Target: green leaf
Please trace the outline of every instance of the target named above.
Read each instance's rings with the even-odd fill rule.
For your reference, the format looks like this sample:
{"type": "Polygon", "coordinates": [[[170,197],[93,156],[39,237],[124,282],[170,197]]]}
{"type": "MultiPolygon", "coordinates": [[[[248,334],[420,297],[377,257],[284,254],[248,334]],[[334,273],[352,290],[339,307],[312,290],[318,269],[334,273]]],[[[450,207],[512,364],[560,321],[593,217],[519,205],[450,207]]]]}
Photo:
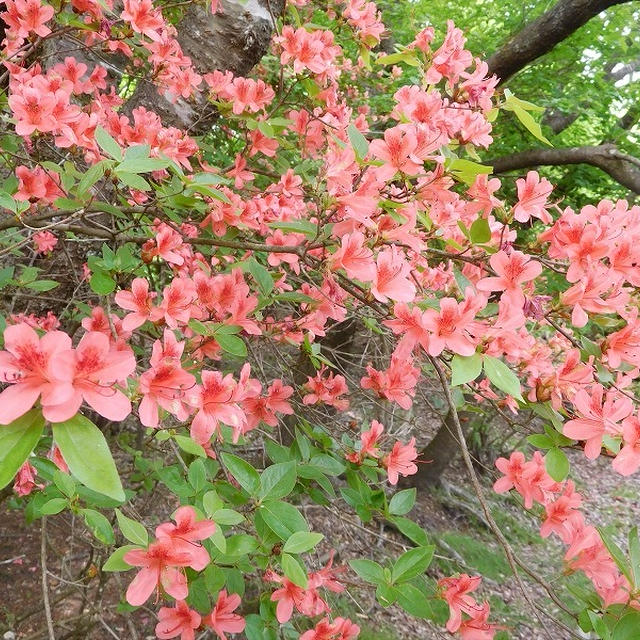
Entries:
{"type": "Polygon", "coordinates": [[[84,195],[97,181],[101,179],[105,172],[108,161],[101,161],[89,168],[87,172],[83,175],[76,188],[78,195],[84,195]]]}
{"type": "Polygon", "coordinates": [[[235,510],[222,508],[224,509],[219,509],[212,514],[211,517],[214,522],[221,525],[233,525],[238,524],[244,520],[244,516],[235,510]]]}
{"type": "Polygon", "coordinates": [[[389,503],[389,513],[393,515],[403,515],[411,511],[415,503],[417,493],[416,488],[411,488],[397,492],[391,499],[389,503]]]}
{"type": "Polygon", "coordinates": [[[459,158],[454,158],[451,162],[447,162],[446,167],[450,173],[452,173],[456,179],[470,185],[474,183],[478,175],[483,174],[491,174],[493,171],[493,167],[474,162],[470,160],[459,158]]]}
{"type": "Polygon", "coordinates": [[[335,458],[325,454],[319,454],[312,457],[309,464],[324,473],[331,476],[336,476],[342,474],[346,468],[344,464],[335,458]]]}
{"type": "Polygon", "coordinates": [[[349,561],[349,565],[356,573],[361,578],[370,583],[377,584],[381,584],[385,582],[384,571],[381,565],[374,561],[366,559],[355,559],[349,561]]]}
{"type": "Polygon", "coordinates": [[[216,512],[222,508],[224,503],[223,502],[218,495],[216,491],[212,490],[205,493],[202,498],[203,508],[208,517],[210,517],[216,512]]]}
{"type": "Polygon", "coordinates": [[[409,518],[401,517],[390,517],[389,521],[393,523],[403,535],[416,544],[422,546],[428,545],[429,540],[425,530],[409,518]]]}
{"type": "Polygon", "coordinates": [[[98,125],[95,130],[94,136],[96,141],[100,148],[117,161],[122,161],[122,152],[120,146],[116,141],[105,129],[98,125]]]}
{"type": "Polygon", "coordinates": [[[251,258],[247,263],[247,268],[249,272],[256,281],[261,294],[264,296],[268,296],[273,290],[274,286],[274,282],[268,270],[254,258],[251,258]]]}
{"type": "Polygon", "coordinates": [[[227,453],[222,453],[221,458],[224,465],[242,488],[248,493],[253,496],[257,495],[260,487],[260,477],[258,473],[248,462],[234,455],[227,453]]]}
{"type": "Polygon", "coordinates": [[[461,356],[457,354],[453,356],[451,363],[451,371],[452,369],[451,382],[452,386],[458,386],[475,380],[480,374],[482,370],[483,359],[480,354],[476,353],[470,356],[461,356]]]}
{"type": "Polygon", "coordinates": [[[603,527],[596,527],[605,546],[618,567],[631,584],[633,581],[629,565],[624,553],[609,533],[603,527]]]}
{"type": "Polygon", "coordinates": [[[39,410],[32,409],[8,425],[0,427],[0,489],[10,483],[22,465],[27,459],[41,437],[45,422],[39,410]]]}
{"type": "Polygon", "coordinates": [[[125,159],[116,169],[116,174],[129,173],[134,174],[145,173],[165,169],[172,163],[169,159],[151,158],[137,158],[135,159],[125,159]]]}
{"type": "Polygon", "coordinates": [[[132,568],[132,566],[125,562],[123,558],[126,553],[131,550],[141,548],[135,545],[124,545],[113,552],[102,567],[102,571],[111,572],[122,571],[126,571],[132,568]]]}
{"type": "Polygon", "coordinates": [[[235,335],[216,332],[215,337],[216,342],[218,343],[222,350],[232,355],[239,357],[247,357],[247,349],[246,345],[242,339],[235,335]]]}
{"type": "Polygon", "coordinates": [[[75,494],[76,490],[76,483],[72,476],[57,469],[56,469],[53,475],[53,480],[57,488],[67,497],[71,497],[75,494]]]}
{"type": "Polygon", "coordinates": [[[640,611],[633,610],[621,617],[613,629],[612,640],[638,640],[638,632],[640,628],[640,611]]]}
{"type": "Polygon", "coordinates": [[[505,364],[500,360],[491,356],[483,355],[483,367],[485,373],[493,385],[507,394],[523,402],[520,383],[514,372],[505,364]]]}
{"type": "Polygon", "coordinates": [[[206,458],[206,453],[203,447],[194,441],[191,437],[187,436],[179,435],[175,435],[174,438],[179,447],[185,452],[199,457],[206,458]]]}
{"type": "Polygon", "coordinates": [[[196,492],[198,492],[203,489],[207,481],[206,472],[203,459],[196,459],[189,465],[188,474],[188,478],[189,482],[196,492]]]}
{"type": "Polygon", "coordinates": [[[144,144],[135,145],[128,147],[125,151],[124,158],[126,162],[132,163],[139,160],[149,158],[149,156],[151,149],[150,145],[144,144]]]}
{"type": "Polygon", "coordinates": [[[124,537],[132,543],[145,547],[148,545],[148,533],[145,527],[140,523],[126,516],[118,509],[115,510],[119,527],[124,537]]]}
{"type": "Polygon", "coordinates": [[[637,590],[640,585],[640,539],[637,526],[634,526],[629,533],[628,540],[629,552],[631,563],[631,571],[633,578],[633,583],[637,590]]]}
{"type": "Polygon", "coordinates": [[[307,220],[289,220],[291,221],[277,222],[272,222],[267,226],[287,232],[301,233],[313,237],[317,234],[317,225],[307,220]]]}
{"type": "Polygon", "coordinates": [[[271,465],[262,472],[261,479],[261,489],[258,497],[262,499],[269,499],[273,500],[282,498],[288,495],[294,488],[297,480],[296,465],[297,464],[293,461],[271,465]]]}
{"type": "Polygon", "coordinates": [[[285,576],[295,584],[306,590],[308,582],[306,572],[298,559],[286,553],[282,553],[280,561],[285,576]]]}
{"type": "Polygon", "coordinates": [[[430,545],[431,546],[419,547],[410,550],[402,554],[396,561],[392,570],[392,579],[394,583],[400,581],[405,581],[422,574],[428,567],[431,562],[435,548],[434,546],[430,545]]]}
{"type": "Polygon", "coordinates": [[[476,244],[480,244],[488,242],[491,240],[491,231],[487,218],[478,218],[472,223],[470,230],[470,237],[472,242],[476,244]]]}
{"type": "Polygon", "coordinates": [[[227,539],[226,544],[227,547],[226,554],[232,556],[238,556],[245,555],[254,551],[259,546],[256,537],[245,534],[238,534],[232,536],[227,539]]]}
{"type": "Polygon", "coordinates": [[[567,476],[569,472],[570,466],[569,460],[563,451],[559,447],[554,447],[549,450],[545,456],[545,467],[550,476],[557,482],[562,482],[567,476]]]}
{"type": "Polygon", "coordinates": [[[118,178],[127,186],[132,189],[143,191],[150,191],[152,188],[148,181],[141,176],[137,174],[128,172],[121,172],[121,171],[117,173],[118,178]]]}
{"type": "Polygon", "coordinates": [[[425,619],[433,618],[433,612],[426,595],[416,587],[411,584],[403,584],[397,591],[397,602],[406,612],[415,617],[425,619]]]}
{"type": "Polygon", "coordinates": [[[107,545],[111,545],[115,543],[115,537],[113,529],[108,519],[101,513],[93,509],[85,509],[80,510],[84,517],[85,523],[97,539],[107,545]]]}
{"type": "Polygon", "coordinates": [[[81,414],[78,414],[65,422],[52,424],[54,440],[58,446],[72,474],[84,485],[97,492],[110,497],[120,502],[124,502],[125,496],[115,463],[103,434],[93,423],[81,414]]]}
{"type": "Polygon", "coordinates": [[[350,143],[355,152],[358,159],[363,160],[367,155],[369,148],[369,144],[366,138],[354,124],[350,124],[347,128],[347,132],[350,143]]]}
{"type": "Polygon", "coordinates": [[[535,434],[527,437],[527,441],[533,446],[540,449],[550,449],[554,446],[554,442],[548,435],[542,434],[535,434]]]}
{"type": "Polygon", "coordinates": [[[44,515],[53,515],[61,512],[67,507],[68,503],[67,499],[63,498],[54,498],[41,505],[40,512],[44,515]]]}
{"type": "Polygon", "coordinates": [[[308,531],[309,527],[305,519],[295,506],[285,502],[279,501],[271,501],[263,503],[259,508],[259,511],[265,523],[281,540],[286,541],[295,533],[301,531],[308,531]]]}
{"type": "Polygon", "coordinates": [[[319,533],[299,531],[291,535],[284,545],[283,550],[285,552],[295,554],[299,554],[308,551],[316,546],[324,538],[323,534],[319,533]]]}
{"type": "Polygon", "coordinates": [[[58,282],[51,280],[38,280],[25,285],[26,289],[27,288],[34,291],[43,292],[49,291],[59,286],[58,282]]]}
{"type": "Polygon", "coordinates": [[[93,270],[89,283],[92,290],[99,295],[107,295],[113,292],[116,287],[116,282],[107,272],[100,270],[93,270]]]}

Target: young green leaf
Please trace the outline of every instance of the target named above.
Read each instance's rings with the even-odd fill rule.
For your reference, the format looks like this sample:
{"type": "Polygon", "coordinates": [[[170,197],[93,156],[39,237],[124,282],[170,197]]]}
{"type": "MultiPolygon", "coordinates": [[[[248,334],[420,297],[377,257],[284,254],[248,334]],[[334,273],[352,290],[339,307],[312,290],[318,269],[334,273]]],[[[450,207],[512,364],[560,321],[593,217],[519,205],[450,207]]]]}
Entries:
{"type": "Polygon", "coordinates": [[[351,123],[347,128],[348,137],[352,147],[357,155],[358,159],[363,160],[367,155],[369,148],[369,143],[363,134],[351,123]]]}
{"type": "Polygon", "coordinates": [[[101,431],[89,420],[81,414],[78,414],[65,422],[52,424],[54,440],[58,446],[73,475],[84,485],[97,492],[110,497],[119,502],[124,502],[125,494],[113,459],[105,438],[101,431]]]}
{"type": "Polygon", "coordinates": [[[483,365],[484,371],[492,384],[499,389],[518,400],[523,401],[520,383],[514,372],[505,364],[500,360],[491,356],[483,355],[483,365]]]}
{"type": "Polygon", "coordinates": [[[295,486],[297,477],[296,472],[296,463],[293,461],[273,465],[267,468],[262,472],[261,479],[261,488],[258,497],[262,499],[276,500],[285,497],[292,491],[295,486]]]}
{"type": "Polygon", "coordinates": [[[389,513],[393,515],[404,515],[412,509],[415,503],[417,493],[416,488],[410,488],[398,492],[392,497],[389,503],[389,513]]]}
{"type": "Polygon", "coordinates": [[[295,584],[303,589],[307,588],[308,581],[305,569],[302,566],[298,559],[286,553],[282,553],[280,562],[285,576],[295,584]]]}
{"type": "Polygon", "coordinates": [[[85,523],[97,539],[107,545],[112,545],[115,541],[115,537],[113,529],[108,519],[101,513],[93,509],[87,508],[80,510],[84,517],[85,523]]]}
{"type": "Polygon", "coordinates": [[[148,542],[148,533],[145,527],[140,523],[126,516],[117,508],[115,511],[119,527],[124,537],[132,543],[143,546],[147,546],[148,542]]]}
{"type": "Polygon", "coordinates": [[[408,580],[423,573],[428,567],[432,559],[435,548],[434,546],[427,546],[425,547],[418,547],[410,550],[402,554],[396,561],[392,570],[392,579],[394,583],[401,582],[408,580]]]}
{"type": "Polygon", "coordinates": [[[228,453],[222,453],[221,458],[224,465],[242,488],[251,495],[257,495],[260,485],[260,477],[257,471],[251,465],[241,458],[228,453]]]}
{"type": "Polygon", "coordinates": [[[0,427],[0,490],[12,481],[15,475],[31,453],[41,437],[45,422],[39,410],[32,409],[8,425],[0,427]]]}
{"type": "Polygon", "coordinates": [[[125,562],[123,558],[128,551],[135,549],[139,549],[139,547],[135,545],[125,545],[120,547],[113,552],[102,567],[102,571],[111,572],[126,571],[132,568],[132,566],[125,562]]]}
{"type": "Polygon", "coordinates": [[[105,129],[98,125],[95,130],[94,136],[96,141],[100,148],[117,161],[122,161],[122,152],[120,146],[116,141],[105,129]]]}
{"type": "Polygon", "coordinates": [[[545,456],[545,467],[550,476],[557,482],[562,482],[568,475],[570,467],[569,461],[565,453],[559,447],[552,447],[545,456]]]}
{"type": "Polygon", "coordinates": [[[291,535],[284,545],[283,550],[285,552],[293,554],[299,554],[308,551],[316,546],[324,537],[324,535],[319,533],[299,531],[291,535]]]}
{"type": "Polygon", "coordinates": [[[467,357],[458,355],[454,355],[451,362],[451,382],[452,386],[458,386],[475,380],[480,374],[482,370],[483,359],[481,355],[477,353],[467,357]]]}
{"type": "Polygon", "coordinates": [[[356,573],[360,577],[366,581],[375,584],[381,584],[385,582],[384,571],[382,566],[376,562],[366,559],[355,559],[349,561],[349,565],[356,573]]]}

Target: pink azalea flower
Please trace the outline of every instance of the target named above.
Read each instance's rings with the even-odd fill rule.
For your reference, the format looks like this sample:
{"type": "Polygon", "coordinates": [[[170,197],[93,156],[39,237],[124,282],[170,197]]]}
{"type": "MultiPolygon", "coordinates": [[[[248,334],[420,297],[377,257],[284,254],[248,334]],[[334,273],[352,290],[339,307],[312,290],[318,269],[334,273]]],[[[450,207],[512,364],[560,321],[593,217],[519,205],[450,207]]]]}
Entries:
{"type": "Polygon", "coordinates": [[[373,253],[365,244],[365,236],[360,232],[354,232],[341,237],[341,247],[331,256],[330,261],[332,270],[340,268],[344,269],[349,277],[368,282],[374,279],[376,271],[376,266],[373,260],[373,253]]]}
{"type": "Polygon", "coordinates": [[[415,445],[415,438],[411,438],[411,440],[405,445],[398,441],[396,441],[391,452],[383,459],[382,463],[386,468],[390,484],[396,485],[400,475],[405,477],[417,473],[418,468],[414,462],[418,455],[415,445]]]}
{"type": "Polygon", "coordinates": [[[129,586],[126,593],[126,601],[133,606],[139,606],[145,603],[155,590],[162,586],[165,592],[178,600],[184,600],[188,594],[188,589],[186,577],[180,568],[190,566],[192,559],[191,555],[177,549],[174,539],[163,537],[150,544],[146,549],[134,549],[127,552],[124,556],[124,561],[130,565],[142,567],[129,586]]]}
{"type": "Polygon", "coordinates": [[[442,579],[437,583],[442,590],[442,596],[446,601],[450,609],[450,616],[446,626],[447,630],[451,633],[456,632],[460,627],[462,623],[462,612],[472,615],[479,608],[474,598],[468,594],[476,590],[481,582],[481,576],[475,576],[473,577],[466,574],[461,574],[457,577],[450,577],[442,579]]]}
{"type": "Polygon", "coordinates": [[[158,526],[155,532],[157,538],[166,537],[173,540],[175,550],[191,556],[190,567],[197,571],[203,570],[210,563],[210,557],[206,549],[199,542],[211,537],[217,528],[214,522],[206,519],[197,521],[195,511],[192,506],[184,506],[177,509],[174,515],[175,524],[171,523],[164,523],[158,526]]]}
{"type": "Polygon", "coordinates": [[[115,348],[104,333],[92,331],[85,334],[78,344],[75,350],[69,350],[56,354],[53,361],[56,368],[70,372],[73,395],[62,403],[49,409],[49,419],[59,422],[69,419],[78,412],[83,400],[97,412],[109,420],[122,421],[131,413],[131,403],[124,393],[114,386],[117,382],[125,384],[136,368],[136,363],[134,355],[130,348],[115,348]]]}
{"type": "Polygon", "coordinates": [[[246,422],[246,416],[236,400],[238,391],[237,383],[231,374],[224,375],[218,371],[201,371],[202,385],[195,390],[191,397],[190,403],[198,409],[191,426],[191,436],[198,443],[203,445],[209,442],[213,434],[220,430],[220,422],[230,426],[234,431],[234,441],[238,438],[246,422]]]}
{"type": "Polygon", "coordinates": [[[640,467],[640,419],[636,416],[630,416],[622,422],[623,436],[623,446],[614,460],[612,464],[613,469],[625,476],[635,473],[640,467]]]}
{"type": "Polygon", "coordinates": [[[503,291],[510,295],[514,303],[524,303],[524,296],[521,285],[536,278],[542,271],[542,265],[524,253],[517,251],[506,252],[502,250],[491,256],[489,263],[498,276],[483,278],[476,284],[476,288],[481,291],[503,291]]]}
{"type": "Polygon", "coordinates": [[[42,231],[36,233],[32,236],[35,246],[36,253],[40,253],[44,254],[52,252],[58,242],[58,238],[52,233],[48,231],[42,231]]]}
{"type": "Polygon", "coordinates": [[[181,640],[194,640],[195,636],[195,630],[201,625],[201,617],[196,610],[190,609],[184,600],[178,600],[175,607],[163,607],[158,610],[158,623],[155,628],[156,636],[161,640],[168,640],[180,636],[181,640]]]}
{"type": "Polygon", "coordinates": [[[174,415],[180,420],[185,420],[191,411],[185,401],[185,393],[195,387],[196,382],[194,376],[183,369],[180,361],[184,348],[184,342],[178,342],[172,332],[167,329],[164,334],[164,343],[159,340],[154,342],[150,364],[151,368],[140,375],[139,382],[139,390],[144,395],[139,407],[140,422],[145,426],[157,428],[159,421],[159,406],[174,415]]]}
{"type": "Polygon", "coordinates": [[[381,302],[386,303],[390,299],[399,302],[410,302],[415,298],[416,288],[410,277],[410,267],[402,253],[395,245],[379,252],[376,262],[376,272],[371,290],[374,297],[381,302]]]}
{"type": "Polygon", "coordinates": [[[165,24],[160,10],[154,8],[152,0],[124,0],[124,9],[120,15],[121,19],[129,23],[134,31],[145,35],[155,42],[162,40],[159,31],[163,28],[165,24]]]}
{"type": "Polygon", "coordinates": [[[123,290],[117,292],[115,296],[115,301],[121,308],[133,312],[126,315],[122,321],[123,328],[127,331],[132,331],[142,325],[145,321],[149,320],[154,323],[161,318],[163,314],[161,309],[152,306],[152,302],[157,295],[155,292],[149,292],[149,282],[143,278],[135,278],[131,284],[131,291],[123,290]]]}
{"type": "Polygon", "coordinates": [[[0,393],[0,424],[9,424],[32,408],[40,397],[45,419],[52,419],[48,408],[61,404],[70,399],[73,394],[73,389],[71,385],[72,371],[54,366],[56,355],[71,348],[71,338],[61,331],[50,331],[40,338],[33,328],[23,322],[6,328],[4,332],[5,350],[0,352],[0,380],[10,385],[0,393]]]}
{"type": "Polygon", "coordinates": [[[240,633],[245,629],[246,623],[243,617],[233,611],[237,609],[241,602],[240,596],[236,594],[228,595],[226,590],[221,590],[218,594],[216,604],[211,613],[204,618],[203,623],[212,628],[220,640],[226,640],[226,633],[240,633]]]}
{"type": "Polygon", "coordinates": [[[25,496],[30,494],[35,489],[43,489],[45,485],[36,482],[36,469],[27,461],[23,463],[16,475],[13,487],[14,492],[19,496],[25,496]]]}
{"type": "Polygon", "coordinates": [[[425,310],[423,317],[423,326],[430,332],[427,351],[432,356],[438,356],[446,348],[453,352],[463,356],[469,356],[474,354],[479,340],[473,335],[473,331],[476,326],[474,320],[476,313],[486,306],[486,300],[481,296],[473,296],[470,287],[467,291],[468,296],[466,300],[459,304],[454,298],[440,298],[440,311],[429,309],[425,310]]]}
{"type": "Polygon", "coordinates": [[[412,131],[397,126],[385,130],[383,140],[377,139],[371,142],[369,148],[371,155],[383,161],[383,165],[376,168],[376,177],[381,180],[388,180],[399,172],[414,176],[422,170],[422,163],[415,155],[417,144],[416,137],[412,131]]]}
{"type": "Polygon", "coordinates": [[[546,224],[550,224],[553,220],[547,209],[547,201],[552,189],[551,183],[545,178],[540,179],[539,174],[535,171],[528,171],[526,179],[518,179],[516,182],[518,198],[518,202],[514,207],[514,218],[520,222],[526,222],[532,217],[538,218],[546,224]]]}
{"type": "Polygon", "coordinates": [[[578,440],[585,440],[585,454],[588,459],[595,459],[600,455],[602,444],[602,439],[605,434],[615,436],[620,435],[622,428],[618,423],[633,413],[633,404],[632,400],[616,391],[608,391],[605,396],[604,388],[599,384],[594,384],[589,392],[584,389],[580,389],[572,400],[572,403],[576,409],[578,417],[568,421],[564,424],[563,433],[567,437],[578,440]]]}

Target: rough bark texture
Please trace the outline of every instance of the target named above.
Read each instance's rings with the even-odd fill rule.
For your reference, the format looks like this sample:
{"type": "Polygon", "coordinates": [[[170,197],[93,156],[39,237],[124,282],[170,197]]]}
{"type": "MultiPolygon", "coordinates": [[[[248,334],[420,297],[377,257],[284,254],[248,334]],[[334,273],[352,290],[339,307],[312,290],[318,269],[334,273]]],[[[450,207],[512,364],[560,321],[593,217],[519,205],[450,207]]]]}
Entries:
{"type": "Polygon", "coordinates": [[[544,165],[557,165],[588,164],[596,167],[607,173],[618,182],[635,193],[640,195],[640,160],[624,153],[611,144],[603,144],[596,146],[587,146],[567,148],[533,149],[517,153],[500,158],[484,161],[494,167],[494,173],[499,174],[514,170],[522,169],[544,165]]]}
{"type": "MultiPolygon", "coordinates": [[[[214,14],[200,5],[192,4],[177,27],[177,38],[185,54],[190,57],[197,71],[203,73],[219,70],[229,70],[238,75],[245,75],[257,64],[268,49],[275,19],[283,10],[284,0],[221,0],[222,11],[214,14]]],[[[189,102],[182,99],[173,102],[159,95],[155,86],[149,82],[141,82],[125,107],[127,112],[141,105],[159,114],[164,123],[188,130],[195,134],[204,133],[216,116],[215,110],[208,106],[205,99],[189,102]]]]}
{"type": "Polygon", "coordinates": [[[630,1],[628,0],[560,0],[552,8],[533,21],[528,24],[491,57],[488,61],[490,73],[495,73],[503,83],[528,64],[551,50],[560,42],[572,34],[589,20],[604,10],[612,6],[630,1]]]}

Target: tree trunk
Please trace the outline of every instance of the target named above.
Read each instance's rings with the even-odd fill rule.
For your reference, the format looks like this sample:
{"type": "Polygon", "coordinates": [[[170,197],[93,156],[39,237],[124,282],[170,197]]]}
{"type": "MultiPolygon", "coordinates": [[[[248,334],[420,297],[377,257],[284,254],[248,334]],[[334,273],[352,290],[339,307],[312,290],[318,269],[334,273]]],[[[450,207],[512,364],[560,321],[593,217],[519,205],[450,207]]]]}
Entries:
{"type": "MultiPolygon", "coordinates": [[[[439,485],[445,471],[457,458],[460,450],[460,446],[455,431],[455,426],[451,412],[447,413],[443,418],[440,426],[436,434],[426,447],[420,452],[418,460],[418,473],[402,478],[399,483],[399,488],[407,488],[414,487],[420,491],[426,490],[439,485]]],[[[469,412],[459,411],[458,414],[463,428],[473,415],[469,412]]]]}

